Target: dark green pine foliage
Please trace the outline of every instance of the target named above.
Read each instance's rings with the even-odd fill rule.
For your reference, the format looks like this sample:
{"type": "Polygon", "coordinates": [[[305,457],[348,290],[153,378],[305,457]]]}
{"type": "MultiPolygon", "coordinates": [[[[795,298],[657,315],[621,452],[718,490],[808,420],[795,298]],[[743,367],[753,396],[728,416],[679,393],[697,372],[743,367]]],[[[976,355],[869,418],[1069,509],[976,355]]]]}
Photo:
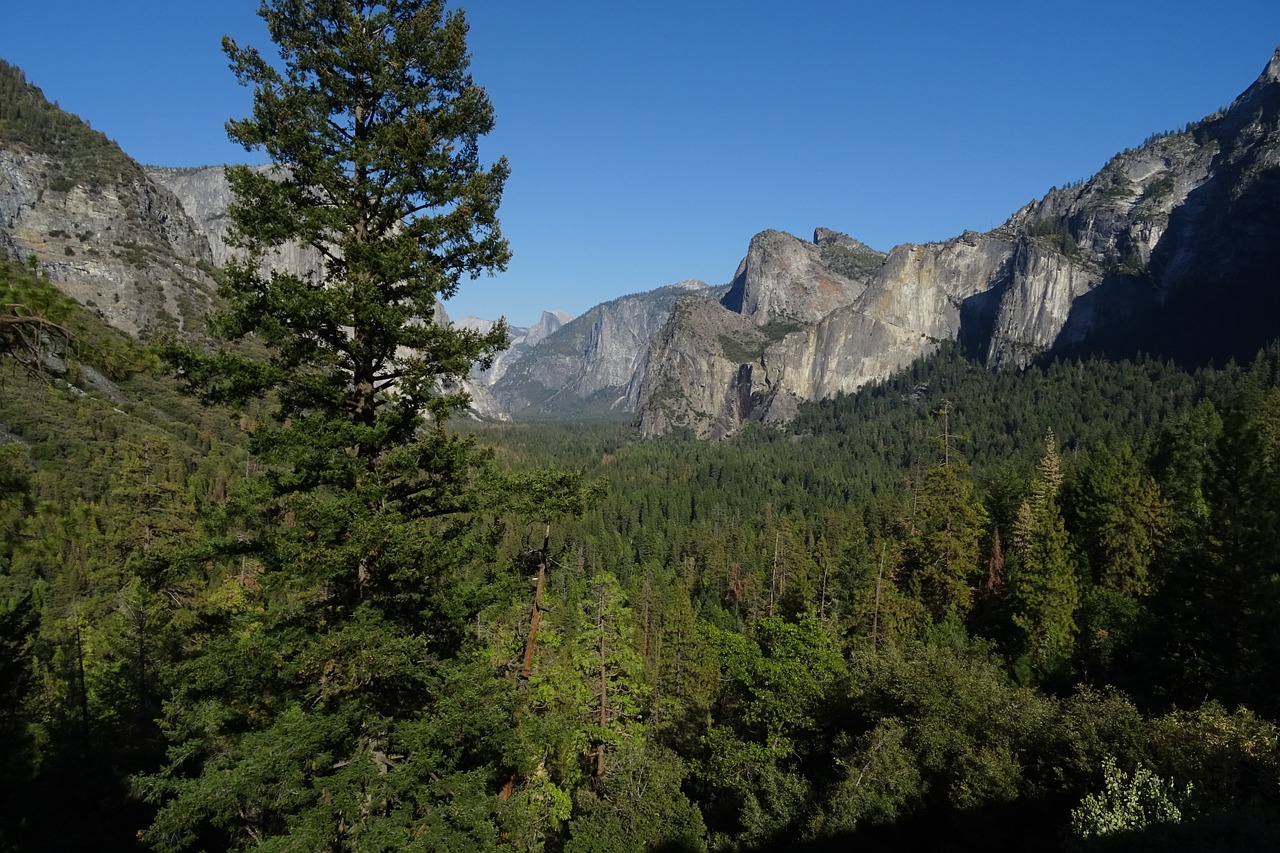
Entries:
{"type": "Polygon", "coordinates": [[[11,574],[16,532],[33,507],[29,483],[18,446],[11,444],[0,448],[0,530],[4,531],[3,550],[0,554],[0,757],[0,829],[0,849],[12,849],[23,817],[22,808],[26,803],[22,791],[31,785],[33,745],[24,707],[33,679],[29,648],[37,627],[38,613],[30,593],[18,587],[11,574]]]}
{"type": "MultiPolygon", "coordinates": [[[[1177,830],[1179,838],[1274,838],[1275,696],[1275,566],[1280,407],[1274,350],[1253,366],[1189,373],[1158,363],[1058,363],[1006,376],[942,358],[848,399],[810,407],[810,423],[790,434],[754,427],[721,444],[672,439],[628,444],[613,427],[565,429],[559,442],[551,425],[493,427],[519,464],[582,464],[614,484],[613,490],[566,530],[583,579],[606,565],[627,593],[654,698],[641,712],[642,736],[618,744],[603,780],[548,770],[575,807],[557,839],[573,849],[623,849],[683,837],[652,815],[679,815],[679,799],[669,795],[682,770],[663,750],[685,762],[679,788],[701,812],[711,849],[1061,848],[1074,806],[1102,788],[1107,755],[1130,774],[1139,765],[1196,792],[1177,830]],[[958,552],[981,571],[973,608],[963,620],[936,574],[958,552]],[[971,433],[972,473],[931,446],[946,399],[956,431],[971,433]],[[964,542],[937,535],[968,515],[955,509],[982,505],[990,518],[981,538],[964,542]],[[927,464],[945,472],[933,482],[907,474],[927,464]],[[630,802],[618,792],[644,789],[650,800],[630,802]]],[[[1155,836],[1131,835],[1115,844],[1155,848],[1155,836]]],[[[1194,841],[1160,849],[1209,849],[1194,841]]]]}
{"type": "Polygon", "coordinates": [[[510,736],[513,697],[466,631],[476,606],[472,578],[485,538],[472,513],[480,508],[486,453],[446,428],[445,421],[466,399],[457,382],[505,343],[505,326],[477,335],[435,321],[437,301],[454,293],[463,277],[503,268],[509,255],[495,218],[507,170],[504,161],[484,167],[476,143],[494,124],[489,100],[469,77],[465,19],[441,2],[402,0],[384,3],[270,0],[260,9],[282,59],[278,67],[254,49],[223,40],[237,77],[256,92],[253,116],[227,125],[232,139],[268,154],[276,167],[268,174],[231,167],[233,236],[248,256],[227,269],[217,330],[228,342],[250,337],[269,354],[261,361],[228,349],[210,356],[171,346],[178,369],[210,398],[234,400],[269,394],[277,403],[274,419],[257,425],[253,441],[266,470],[232,498],[223,538],[205,546],[222,579],[207,598],[189,663],[179,672],[165,723],[173,745],[168,767],[142,784],[161,809],[145,839],[160,849],[263,847],[269,849],[482,849],[499,844],[503,815],[516,806],[496,796],[508,774],[501,739],[510,736]],[[323,274],[313,278],[268,269],[275,251],[292,243],[310,247],[324,257],[323,274]]]}
{"type": "Polygon", "coordinates": [[[940,622],[951,612],[963,617],[973,608],[975,590],[986,572],[980,561],[980,540],[988,521],[986,514],[974,493],[973,480],[967,464],[956,448],[952,447],[949,427],[950,403],[943,407],[942,459],[928,473],[913,501],[904,544],[902,574],[910,593],[924,604],[934,620],[940,622]]]}
{"type": "Polygon", "coordinates": [[[1012,577],[1013,623],[1021,633],[1020,649],[1028,664],[1043,677],[1053,675],[1065,666],[1074,652],[1077,628],[1076,616],[1080,595],[1073,554],[1059,503],[1062,482],[1061,463],[1054,434],[1051,429],[1045,436],[1045,453],[1028,497],[1019,508],[1013,530],[1013,540],[1018,561],[1017,570],[1012,577]]]}
{"type": "Polygon", "coordinates": [[[592,577],[580,605],[579,622],[572,658],[575,670],[587,687],[588,702],[582,710],[591,747],[591,773],[598,778],[606,775],[610,751],[636,729],[643,694],[642,661],[636,653],[634,617],[615,578],[606,572],[592,577]]]}
{"type": "Polygon", "coordinates": [[[1280,442],[1276,425],[1280,412],[1280,391],[1273,387],[1264,392],[1255,367],[1252,373],[1235,377],[1233,393],[1224,402],[1222,415],[1212,404],[1202,404],[1173,429],[1165,460],[1164,477],[1173,500],[1173,522],[1162,585],[1152,602],[1159,625],[1152,638],[1152,667],[1158,688],[1171,701],[1187,706],[1206,693],[1229,705],[1244,704],[1273,718],[1280,709],[1275,697],[1280,671],[1275,664],[1280,648],[1274,617],[1280,600],[1280,561],[1276,557],[1280,531],[1280,442]]]}
{"type": "Polygon", "coordinates": [[[0,355],[21,365],[30,370],[38,370],[44,356],[55,351],[65,352],[73,338],[71,320],[74,315],[74,303],[56,290],[52,285],[29,272],[23,273],[0,259],[0,355]]]}
{"type": "Polygon", "coordinates": [[[621,744],[611,760],[612,769],[596,788],[585,788],[580,792],[573,822],[569,827],[570,837],[563,849],[568,853],[640,853],[656,849],[694,853],[707,849],[704,839],[706,831],[701,814],[680,789],[688,770],[677,754],[638,737],[621,744]]]}
{"type": "Polygon", "coordinates": [[[1146,603],[1155,586],[1152,567],[1162,554],[1170,527],[1171,504],[1126,443],[1113,452],[1104,445],[1093,451],[1064,498],[1073,542],[1077,543],[1084,583],[1081,598],[1079,656],[1088,679],[1123,677],[1129,680],[1136,676],[1133,645],[1146,619],[1146,603]]]}
{"type": "Polygon", "coordinates": [[[1142,471],[1141,462],[1125,443],[1113,451],[1103,445],[1094,452],[1072,492],[1070,500],[1078,529],[1076,537],[1081,544],[1081,554],[1093,583],[1127,596],[1144,596],[1151,591],[1150,569],[1168,533],[1170,508],[1157,483],[1142,471]]]}
{"type": "Polygon", "coordinates": [[[1215,451],[1216,472],[1205,484],[1211,514],[1207,535],[1197,560],[1207,615],[1217,617],[1211,646],[1219,650],[1222,672],[1219,691],[1228,701],[1252,704],[1274,719],[1280,707],[1275,697],[1280,675],[1276,662],[1280,646],[1274,624],[1280,600],[1280,563],[1275,546],[1280,537],[1280,445],[1277,439],[1277,419],[1280,415],[1280,389],[1263,394],[1261,387],[1246,379],[1240,401],[1224,416],[1224,432],[1215,451]]]}

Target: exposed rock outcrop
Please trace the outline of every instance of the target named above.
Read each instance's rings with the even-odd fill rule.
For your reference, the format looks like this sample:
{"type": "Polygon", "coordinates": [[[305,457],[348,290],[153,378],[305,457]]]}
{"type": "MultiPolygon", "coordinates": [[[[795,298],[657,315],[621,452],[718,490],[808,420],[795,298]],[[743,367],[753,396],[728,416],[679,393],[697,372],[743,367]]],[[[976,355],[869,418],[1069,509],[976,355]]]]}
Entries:
{"type": "Polygon", "coordinates": [[[762,326],[778,321],[815,322],[836,308],[849,304],[865,289],[867,279],[883,256],[852,239],[821,228],[814,242],[807,243],[781,231],[769,230],[754,236],[722,302],[726,307],[762,326]],[[844,262],[838,270],[830,261],[838,257],[844,262]],[[856,261],[861,258],[867,258],[866,268],[859,267],[856,261]]]}
{"type": "MultiPolygon", "coordinates": [[[[170,190],[179,201],[184,211],[200,230],[209,246],[214,264],[220,267],[233,257],[240,256],[240,251],[227,243],[228,222],[227,211],[234,198],[223,166],[205,166],[192,168],[145,167],[147,173],[154,181],[170,190]]],[[[322,259],[317,251],[309,247],[292,244],[275,251],[264,265],[303,276],[319,276],[322,271],[322,259]]],[[[261,172],[269,172],[272,167],[263,166],[254,168],[261,172]]]]}
{"type": "Polygon", "coordinates": [[[652,434],[662,434],[677,429],[690,429],[700,437],[720,437],[736,431],[746,420],[763,415],[773,395],[763,381],[763,367],[758,360],[769,342],[765,332],[748,318],[705,298],[684,296],[676,301],[666,323],[652,343],[648,370],[642,381],[647,430],[652,434]]]}
{"type": "Polygon", "coordinates": [[[626,296],[598,305],[554,331],[506,369],[492,386],[493,393],[513,414],[574,416],[589,412],[633,412],[648,363],[649,347],[654,337],[663,326],[678,295],[701,294],[693,298],[709,299],[722,293],[699,281],[687,281],[648,292],[626,296]]]}
{"type": "MultiPolygon", "coordinates": [[[[501,378],[513,364],[525,356],[531,348],[557,331],[574,317],[565,311],[543,311],[537,323],[529,327],[509,327],[509,347],[497,355],[488,369],[482,370],[477,365],[472,374],[474,380],[490,387],[501,378]]],[[[455,325],[483,333],[492,329],[496,321],[467,315],[454,321],[455,325]]]]}
{"type": "Polygon", "coordinates": [[[852,391],[909,363],[946,340],[957,340],[993,368],[1022,368],[1048,352],[1149,352],[1193,359],[1246,357],[1280,332],[1280,50],[1261,76],[1227,111],[1118,155],[1087,183],[1048,192],[988,234],[969,233],[942,243],[898,246],[886,258],[847,238],[820,229],[811,245],[771,230],[755,237],[719,312],[706,308],[674,315],[651,349],[649,377],[639,397],[638,424],[648,436],[684,426],[707,438],[731,434],[750,418],[784,423],[800,402],[852,391]],[[744,332],[744,321],[776,333],[761,338],[744,332]],[[798,327],[776,335],[780,319],[798,327]],[[742,345],[711,347],[728,336],[742,345]],[[822,247],[846,247],[843,259],[822,247]],[[703,367],[693,364],[699,351],[707,352],[703,367]]]}
{"type": "Polygon", "coordinates": [[[210,306],[214,285],[211,277],[212,257],[208,246],[173,195],[152,181],[115,149],[120,164],[114,182],[101,184],[63,182],[51,177],[59,171],[51,157],[22,146],[0,146],[0,253],[25,263],[33,258],[40,271],[69,296],[99,313],[108,323],[141,338],[164,330],[198,330],[210,306]]]}
{"type": "MultiPolygon", "coordinates": [[[[576,318],[548,311],[533,328],[512,330],[512,348],[467,382],[477,408],[492,418],[509,411],[547,417],[634,410],[646,435],[684,427],[709,438],[731,435],[752,419],[784,424],[802,402],[854,391],[954,339],[994,369],[1019,369],[1048,353],[1145,352],[1189,359],[1246,358],[1280,330],[1280,49],[1257,80],[1225,111],[1117,155],[1087,182],[1051,190],[987,234],[968,232],[946,242],[897,246],[886,255],[838,232],[819,228],[810,242],[774,230],[755,235],[730,284],[716,288],[693,281],[609,301],[576,318]]],[[[222,167],[145,170],[73,117],[65,117],[54,140],[7,138],[0,147],[0,255],[34,264],[61,288],[114,325],[140,337],[167,330],[195,333],[213,301],[212,269],[235,255],[224,239],[231,196],[222,167]],[[65,139],[75,139],[76,161],[57,160],[65,139]]],[[[320,272],[314,252],[289,249],[270,262],[306,276],[320,272]]],[[[24,95],[35,108],[58,112],[31,86],[24,95]]]]}
{"type": "MultiPolygon", "coordinates": [[[[645,435],[659,435],[673,425],[687,427],[701,437],[721,438],[734,432],[753,419],[782,423],[794,416],[797,403],[852,391],[899,368],[936,347],[939,340],[958,337],[965,303],[994,285],[1007,266],[1012,242],[982,235],[968,234],[945,243],[926,246],[903,245],[886,256],[863,254],[867,284],[853,301],[837,307],[810,324],[772,322],[755,335],[745,336],[739,319],[753,319],[725,308],[673,318],[669,329],[655,341],[650,357],[650,381],[641,392],[640,424],[645,435]],[[718,364],[705,375],[694,369],[688,382],[680,383],[681,371],[668,370],[665,363],[679,357],[686,363],[699,351],[707,351],[707,340],[724,342],[708,359],[718,364]],[[731,372],[732,382],[717,387],[708,377],[731,372]],[[732,372],[717,362],[721,359],[739,357],[732,372]],[[880,260],[874,272],[869,269],[874,259],[880,260]],[[661,407],[652,402],[655,395],[661,399],[661,407]]],[[[809,255],[797,275],[805,282],[823,278],[822,260],[809,255]]],[[[790,289],[783,269],[777,277],[776,292],[806,292],[806,286],[790,289]]],[[[830,242],[832,232],[820,230],[817,236],[830,242]]]]}

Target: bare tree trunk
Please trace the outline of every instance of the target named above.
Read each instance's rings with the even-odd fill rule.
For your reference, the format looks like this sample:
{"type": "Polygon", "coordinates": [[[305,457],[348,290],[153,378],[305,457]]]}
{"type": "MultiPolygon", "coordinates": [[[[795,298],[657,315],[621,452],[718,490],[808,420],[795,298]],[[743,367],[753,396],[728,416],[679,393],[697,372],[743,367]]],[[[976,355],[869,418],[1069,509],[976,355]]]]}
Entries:
{"type": "Polygon", "coordinates": [[[886,546],[882,544],[882,552],[876,582],[871,640],[873,650],[878,649],[879,636],[878,633],[878,618],[880,606],[881,586],[883,571],[886,546]]]}
{"type": "Polygon", "coordinates": [[[820,623],[825,623],[826,619],[826,607],[827,587],[829,568],[829,559],[824,551],[822,555],[822,563],[823,569],[822,574],[821,585],[819,619],[820,623]]]}
{"type": "MultiPolygon", "coordinates": [[[[605,591],[601,586],[599,607],[598,626],[600,637],[599,645],[600,661],[599,675],[600,679],[600,695],[599,722],[602,732],[606,729],[608,721],[607,657],[605,607],[605,591]]],[[[602,740],[597,749],[596,778],[604,777],[605,769],[605,744],[602,740]]]]}
{"type": "Polygon", "coordinates": [[[771,577],[769,605],[768,614],[770,617],[774,616],[776,595],[778,584],[778,574],[779,546],[781,533],[778,531],[775,536],[775,546],[773,558],[773,565],[771,577]]]}
{"type": "Polygon", "coordinates": [[[82,638],[81,634],[80,617],[76,612],[75,617],[75,642],[77,669],[77,675],[79,683],[79,701],[81,717],[81,731],[83,755],[87,760],[91,750],[90,717],[82,638]]]}
{"type": "Polygon", "coordinates": [[[542,599],[547,569],[549,548],[549,525],[544,536],[544,542],[541,554],[531,618],[530,630],[526,642],[524,657],[520,675],[521,682],[526,682],[530,678],[535,653],[537,632],[539,627],[543,610],[542,599]]]}

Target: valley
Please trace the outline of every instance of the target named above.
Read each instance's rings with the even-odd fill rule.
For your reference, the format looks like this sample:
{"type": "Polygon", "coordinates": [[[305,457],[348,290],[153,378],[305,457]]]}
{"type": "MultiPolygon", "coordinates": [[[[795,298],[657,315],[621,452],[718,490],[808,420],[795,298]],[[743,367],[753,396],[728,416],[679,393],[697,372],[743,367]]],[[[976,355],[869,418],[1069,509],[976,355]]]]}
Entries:
{"type": "MultiPolygon", "coordinates": [[[[1117,154],[1098,174],[1029,202],[994,230],[881,252],[825,226],[806,239],[771,229],[755,235],[726,283],[689,280],[604,301],[576,318],[550,309],[530,328],[446,315],[440,299],[470,271],[502,264],[508,248],[491,225],[505,173],[452,146],[462,203],[437,221],[403,213],[404,196],[342,183],[369,154],[333,158],[305,132],[276,133],[270,111],[237,127],[243,137],[285,147],[292,169],[148,168],[47,100],[19,69],[0,63],[0,774],[0,850],[280,849],[769,850],[882,849],[1267,850],[1280,830],[1280,512],[1280,50],[1229,108],[1117,154]]],[[[259,75],[300,113],[309,99],[236,50],[242,74],[259,75]]],[[[462,45],[461,19],[443,17],[409,39],[443,32],[462,45]]]]}

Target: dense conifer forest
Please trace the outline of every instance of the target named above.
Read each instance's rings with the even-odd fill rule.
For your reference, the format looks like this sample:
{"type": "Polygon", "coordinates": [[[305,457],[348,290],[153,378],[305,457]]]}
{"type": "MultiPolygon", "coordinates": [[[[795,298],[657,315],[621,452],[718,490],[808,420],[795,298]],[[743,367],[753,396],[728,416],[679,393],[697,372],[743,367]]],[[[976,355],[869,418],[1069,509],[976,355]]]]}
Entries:
{"type": "MultiPolygon", "coordinates": [[[[509,254],[495,218],[507,164],[481,165],[474,142],[493,125],[487,99],[466,73],[464,19],[440,2],[264,4],[264,16],[292,72],[283,75],[251,48],[225,44],[238,77],[256,90],[255,116],[231,124],[232,137],[290,167],[283,178],[232,168],[234,227],[245,256],[221,271],[215,347],[168,339],[143,347],[60,294],[35,266],[0,262],[0,850],[334,850],[757,851],[791,849],[1272,849],[1280,831],[1280,342],[1242,363],[1181,365],[1156,358],[1049,360],[1018,372],[989,373],[953,345],[854,395],[807,405],[785,430],[756,425],[721,443],[677,435],[643,441],[629,424],[468,422],[458,380],[502,344],[506,329],[479,334],[421,321],[470,275],[503,267],[509,254]],[[323,252],[326,281],[264,270],[262,260],[295,239],[323,252]]],[[[65,131],[55,115],[26,124],[65,131]]]]}
{"type": "MultiPolygon", "coordinates": [[[[1055,361],[1018,373],[991,374],[949,349],[860,394],[809,406],[788,431],[754,427],[732,441],[638,440],[627,425],[454,425],[484,448],[482,497],[466,516],[470,539],[443,594],[465,629],[436,685],[434,736],[459,751],[445,759],[468,784],[437,793],[459,822],[427,846],[563,849],[764,849],[854,841],[874,847],[917,841],[954,849],[1013,846],[1263,849],[1277,828],[1276,573],[1280,476],[1280,346],[1245,364],[1188,370],[1165,362],[1055,361]],[[585,504],[562,506],[544,496],[559,493],[578,480],[585,504]],[[536,637],[530,622],[541,586],[536,637]]],[[[73,336],[62,373],[6,359],[0,419],[5,425],[3,620],[4,845],[8,849],[133,849],[161,806],[175,701],[192,690],[201,646],[241,627],[266,568],[250,554],[234,560],[209,543],[246,522],[238,502],[265,464],[250,445],[260,408],[208,406],[181,392],[152,356],[60,297],[40,278],[6,265],[7,304],[43,305],[73,336]]],[[[292,770],[252,767],[231,801],[288,794],[292,770]]],[[[303,704],[274,736],[320,762],[303,704]]],[[[216,849],[252,843],[208,828],[194,846],[216,849]]]]}

